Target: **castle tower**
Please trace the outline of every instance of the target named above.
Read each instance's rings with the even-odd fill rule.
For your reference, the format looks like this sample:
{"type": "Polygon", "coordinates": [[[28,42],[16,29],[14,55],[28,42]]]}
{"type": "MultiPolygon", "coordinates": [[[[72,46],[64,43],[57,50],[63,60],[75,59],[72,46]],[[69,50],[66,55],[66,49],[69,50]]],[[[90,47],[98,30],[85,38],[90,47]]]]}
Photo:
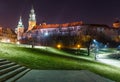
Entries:
{"type": "Polygon", "coordinates": [[[117,20],[113,23],[113,27],[116,28],[120,28],[120,21],[118,20],[117,20]]]}
{"type": "Polygon", "coordinates": [[[32,8],[29,15],[29,19],[28,24],[29,22],[28,28],[28,32],[30,29],[31,31],[33,27],[36,26],[36,17],[33,7],[32,8]]]}
{"type": "Polygon", "coordinates": [[[22,18],[21,15],[16,29],[17,36],[17,40],[23,39],[22,38],[22,36],[24,32],[24,26],[22,22],[22,18]]]}

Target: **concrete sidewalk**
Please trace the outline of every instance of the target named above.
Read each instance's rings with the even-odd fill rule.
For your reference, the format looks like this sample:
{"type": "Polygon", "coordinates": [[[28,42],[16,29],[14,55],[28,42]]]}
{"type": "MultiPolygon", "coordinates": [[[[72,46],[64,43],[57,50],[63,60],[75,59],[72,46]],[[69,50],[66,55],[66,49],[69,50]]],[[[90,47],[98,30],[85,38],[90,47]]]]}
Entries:
{"type": "MultiPolygon", "coordinates": [[[[112,58],[108,57],[113,54],[109,54],[105,55],[107,54],[102,55],[104,54],[99,54],[97,60],[99,62],[101,62],[112,66],[119,67],[120,69],[120,59],[112,58]]],[[[115,56],[115,55],[114,54],[114,56],[115,56]]]]}
{"type": "Polygon", "coordinates": [[[97,61],[107,64],[112,66],[119,67],[120,69],[120,60],[114,59],[97,59],[97,61]]]}
{"type": "Polygon", "coordinates": [[[79,71],[73,70],[32,70],[29,72],[24,76],[16,81],[17,82],[116,82],[111,80],[110,80],[106,78],[100,76],[96,74],[86,70],[79,70],[81,71],[77,70],[79,71]]]}

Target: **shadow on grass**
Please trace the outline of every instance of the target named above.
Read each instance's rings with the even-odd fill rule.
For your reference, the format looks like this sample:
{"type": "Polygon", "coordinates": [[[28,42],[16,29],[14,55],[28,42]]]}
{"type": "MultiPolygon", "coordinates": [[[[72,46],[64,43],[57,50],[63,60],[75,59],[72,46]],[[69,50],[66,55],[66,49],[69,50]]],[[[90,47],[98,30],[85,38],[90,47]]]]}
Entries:
{"type": "Polygon", "coordinates": [[[83,56],[87,56],[87,51],[86,50],[76,49],[69,49],[71,48],[67,49],[69,48],[63,48],[65,49],[60,49],[63,51],[70,54],[83,56]]]}

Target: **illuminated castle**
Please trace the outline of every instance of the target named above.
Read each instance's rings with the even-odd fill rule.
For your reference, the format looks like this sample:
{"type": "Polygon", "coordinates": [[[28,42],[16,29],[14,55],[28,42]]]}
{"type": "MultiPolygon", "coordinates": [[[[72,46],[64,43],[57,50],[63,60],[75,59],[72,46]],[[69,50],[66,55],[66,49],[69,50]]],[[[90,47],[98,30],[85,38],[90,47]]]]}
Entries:
{"type": "MultiPolygon", "coordinates": [[[[35,25],[36,27],[36,17],[35,12],[32,6],[32,9],[30,11],[28,24],[28,28],[27,31],[28,31],[32,30],[35,25]]],[[[17,40],[21,40],[25,31],[24,32],[25,28],[24,30],[24,24],[23,26],[21,15],[20,18],[18,22],[17,29],[16,27],[15,31],[17,35],[17,40]]]]}
{"type": "Polygon", "coordinates": [[[28,31],[32,30],[35,25],[36,27],[36,17],[33,7],[31,8],[33,9],[31,9],[29,17],[30,17],[28,22],[29,26],[28,27],[28,31]]]}
{"type": "Polygon", "coordinates": [[[58,44],[60,44],[64,46],[65,47],[72,47],[77,45],[81,45],[86,46],[85,44],[91,39],[96,39],[104,43],[107,43],[115,41],[116,42],[120,42],[120,37],[117,36],[120,36],[120,30],[116,29],[115,28],[119,28],[119,26],[118,22],[115,22],[114,24],[114,28],[107,26],[108,25],[100,24],[85,24],[81,21],[77,22],[66,23],[62,24],[48,24],[44,22],[44,23],[37,25],[36,24],[36,17],[35,12],[32,6],[32,9],[30,11],[28,23],[28,28],[26,32],[24,32],[24,25],[22,24],[22,20],[20,16],[20,20],[19,20],[16,32],[17,34],[17,39],[21,42],[19,43],[27,44],[38,45],[47,46],[51,46],[55,47],[58,44]]]}
{"type": "Polygon", "coordinates": [[[20,40],[21,39],[24,32],[24,26],[22,22],[22,18],[21,15],[16,29],[15,30],[15,31],[17,35],[17,40],[20,40]]]}

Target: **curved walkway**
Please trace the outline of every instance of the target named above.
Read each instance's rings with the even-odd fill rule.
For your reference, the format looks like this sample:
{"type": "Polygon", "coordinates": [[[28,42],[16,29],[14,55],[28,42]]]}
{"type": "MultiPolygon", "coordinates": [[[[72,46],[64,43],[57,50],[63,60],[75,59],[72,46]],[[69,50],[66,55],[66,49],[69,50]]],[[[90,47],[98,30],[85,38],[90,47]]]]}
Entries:
{"type": "MultiPolygon", "coordinates": [[[[98,61],[112,66],[119,67],[120,69],[120,59],[116,59],[114,56],[114,58],[110,58],[109,56],[114,54],[106,54],[108,55],[99,54],[97,60],[98,61]]],[[[115,56],[115,54],[113,55],[115,56]]],[[[117,55],[116,54],[116,56],[117,56],[117,55]]]]}
{"type": "Polygon", "coordinates": [[[120,69],[120,60],[114,59],[97,59],[98,61],[112,66],[119,67],[120,69]]]}
{"type": "Polygon", "coordinates": [[[15,82],[116,82],[111,80],[110,80],[106,78],[100,76],[92,72],[85,70],[79,70],[81,71],[77,70],[79,71],[71,70],[33,70],[29,72],[24,76],[17,81],[15,82]]]}

